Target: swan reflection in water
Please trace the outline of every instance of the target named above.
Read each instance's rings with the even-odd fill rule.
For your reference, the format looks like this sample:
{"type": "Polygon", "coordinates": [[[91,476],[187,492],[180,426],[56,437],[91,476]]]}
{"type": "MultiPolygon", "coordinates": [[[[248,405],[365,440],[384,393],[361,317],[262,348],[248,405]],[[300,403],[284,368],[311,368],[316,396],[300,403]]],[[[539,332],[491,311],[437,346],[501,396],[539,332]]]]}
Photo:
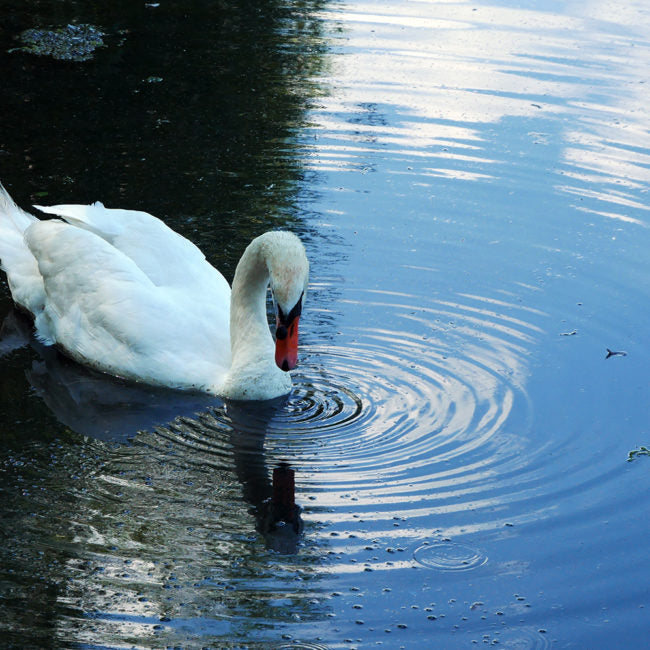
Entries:
{"type": "Polygon", "coordinates": [[[229,421],[218,432],[227,432],[233,468],[256,523],[256,529],[264,536],[267,547],[281,553],[295,553],[303,526],[299,507],[295,502],[294,471],[287,461],[279,461],[270,473],[265,455],[264,442],[269,423],[286,402],[284,397],[259,403],[227,401],[208,394],[179,391],[128,382],[86,368],[66,357],[54,347],[41,344],[32,334],[31,321],[16,310],[11,310],[5,318],[0,329],[0,357],[22,347],[29,346],[40,356],[25,373],[30,385],[59,421],[77,433],[106,442],[126,443],[143,431],[153,431],[158,427],[163,427],[183,416],[188,417],[210,410],[224,408],[229,421]]]}

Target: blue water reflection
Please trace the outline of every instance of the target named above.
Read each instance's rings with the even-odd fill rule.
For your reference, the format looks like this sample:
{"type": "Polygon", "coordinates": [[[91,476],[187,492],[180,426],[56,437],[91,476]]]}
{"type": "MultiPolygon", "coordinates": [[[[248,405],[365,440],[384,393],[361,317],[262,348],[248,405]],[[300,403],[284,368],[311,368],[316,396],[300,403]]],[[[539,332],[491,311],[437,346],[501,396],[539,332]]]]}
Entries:
{"type": "MultiPolygon", "coordinates": [[[[648,25],[648,11],[636,4],[608,18],[588,4],[553,12],[491,5],[355,3],[330,17],[344,25],[336,91],[320,109],[314,144],[307,142],[310,164],[320,177],[322,226],[343,234],[350,244],[342,271],[350,294],[372,290],[383,300],[345,299],[345,319],[363,323],[364,336],[351,331],[341,344],[354,348],[369,344],[380,322],[386,351],[400,350],[413,334],[431,339],[400,358],[412,369],[409,378],[425,388],[409,410],[435,441],[420,464],[417,444],[407,443],[408,471],[372,488],[358,478],[364,464],[355,461],[344,489],[325,500],[331,512],[322,517],[363,542],[342,542],[333,573],[353,573],[366,602],[402,618],[368,617],[363,623],[414,642],[432,638],[445,647],[500,641],[512,647],[603,647],[639,643],[649,591],[639,573],[647,527],[626,508],[648,488],[643,468],[624,465],[623,457],[644,435],[649,391],[643,370],[643,323],[647,323],[647,144],[642,106],[647,92],[639,63],[648,57],[648,45],[635,21],[648,25]],[[442,376],[474,390],[470,402],[454,391],[450,402],[459,413],[473,414],[454,431],[453,419],[427,420],[424,403],[437,415],[446,411],[425,364],[435,362],[442,376]],[[413,560],[437,574],[418,576],[419,597],[404,598],[413,560]],[[426,593],[436,597],[436,628],[421,614],[426,593]],[[635,354],[606,359],[607,340],[635,354]],[[369,570],[381,571],[386,592],[375,589],[369,570]],[[629,47],[639,48],[635,63],[627,66],[629,47]],[[447,571],[470,566],[472,575],[447,571]],[[489,413],[496,419],[480,435],[489,413]],[[350,511],[352,497],[362,510],[350,511]]],[[[397,356],[375,378],[384,385],[399,376],[397,356]]],[[[369,458],[380,458],[382,447],[374,442],[364,447],[369,458]]],[[[366,633],[360,644],[383,638],[366,633]]]]}

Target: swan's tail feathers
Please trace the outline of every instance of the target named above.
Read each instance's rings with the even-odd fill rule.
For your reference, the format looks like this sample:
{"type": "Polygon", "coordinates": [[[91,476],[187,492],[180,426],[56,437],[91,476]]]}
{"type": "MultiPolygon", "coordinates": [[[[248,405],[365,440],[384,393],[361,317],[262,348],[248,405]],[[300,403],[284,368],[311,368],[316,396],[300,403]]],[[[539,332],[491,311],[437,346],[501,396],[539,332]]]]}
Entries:
{"type": "Polygon", "coordinates": [[[43,283],[36,260],[25,242],[24,234],[28,227],[39,220],[37,218],[24,211],[16,205],[4,187],[0,183],[0,268],[6,273],[14,302],[31,313],[36,314],[42,307],[44,296],[43,283]]]}
{"type": "Polygon", "coordinates": [[[21,237],[27,227],[37,220],[34,216],[24,211],[17,206],[2,184],[0,182],[0,234],[5,235],[15,233],[21,237]]]}
{"type": "Polygon", "coordinates": [[[0,268],[9,274],[16,259],[21,257],[26,253],[31,255],[24,240],[24,232],[37,218],[25,212],[16,205],[7,191],[0,182],[0,268]]]}

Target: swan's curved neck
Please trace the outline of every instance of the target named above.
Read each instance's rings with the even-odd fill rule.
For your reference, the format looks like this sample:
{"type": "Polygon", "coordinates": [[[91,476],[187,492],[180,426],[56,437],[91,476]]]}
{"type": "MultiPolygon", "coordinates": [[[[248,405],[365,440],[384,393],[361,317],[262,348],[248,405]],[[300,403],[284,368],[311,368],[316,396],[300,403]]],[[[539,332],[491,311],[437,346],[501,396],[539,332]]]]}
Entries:
{"type": "Polygon", "coordinates": [[[274,352],[274,344],[267,321],[266,308],[267,289],[269,282],[269,272],[263,250],[258,240],[254,240],[247,248],[238,263],[232,285],[230,316],[230,331],[232,364],[233,368],[244,364],[259,363],[262,356],[267,356],[272,361],[274,352]]]}
{"type": "MultiPolygon", "coordinates": [[[[260,236],[251,242],[242,256],[236,270],[232,285],[230,317],[231,365],[219,393],[233,399],[269,399],[287,394],[291,389],[291,376],[278,366],[274,341],[269,329],[266,311],[267,287],[271,281],[278,302],[289,315],[304,295],[309,269],[303,246],[295,235],[280,231],[271,231],[260,236]]],[[[296,339],[298,329],[294,327],[296,339]]]]}

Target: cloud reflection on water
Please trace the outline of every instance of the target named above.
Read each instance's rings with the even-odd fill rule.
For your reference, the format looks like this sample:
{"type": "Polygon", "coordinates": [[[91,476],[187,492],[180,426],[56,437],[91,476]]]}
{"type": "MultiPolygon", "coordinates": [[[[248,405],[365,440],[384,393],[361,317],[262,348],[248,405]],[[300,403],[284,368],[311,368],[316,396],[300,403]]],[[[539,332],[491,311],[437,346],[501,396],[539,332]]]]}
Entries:
{"type": "MultiPolygon", "coordinates": [[[[645,219],[629,212],[647,212],[643,194],[650,177],[649,141],[644,108],[650,99],[646,78],[650,55],[642,27],[649,11],[640,3],[574,3],[560,13],[552,6],[527,9],[454,2],[422,3],[354,2],[325,13],[327,19],[342,28],[341,45],[342,52],[333,68],[334,92],[313,115],[325,138],[310,146],[310,167],[321,172],[372,170],[367,154],[380,148],[398,174],[407,174],[400,161],[419,160],[418,176],[481,182],[492,182],[510,173],[503,153],[495,150],[492,131],[495,124],[514,118],[529,121],[531,135],[539,146],[552,146],[554,160],[548,170],[549,190],[581,200],[580,209],[602,217],[642,226],[645,219]],[[363,121],[369,107],[392,114],[389,120],[363,121]]],[[[523,165],[531,152],[520,150],[523,165]]],[[[503,143],[506,148],[521,146],[515,141],[503,143]]]]}

